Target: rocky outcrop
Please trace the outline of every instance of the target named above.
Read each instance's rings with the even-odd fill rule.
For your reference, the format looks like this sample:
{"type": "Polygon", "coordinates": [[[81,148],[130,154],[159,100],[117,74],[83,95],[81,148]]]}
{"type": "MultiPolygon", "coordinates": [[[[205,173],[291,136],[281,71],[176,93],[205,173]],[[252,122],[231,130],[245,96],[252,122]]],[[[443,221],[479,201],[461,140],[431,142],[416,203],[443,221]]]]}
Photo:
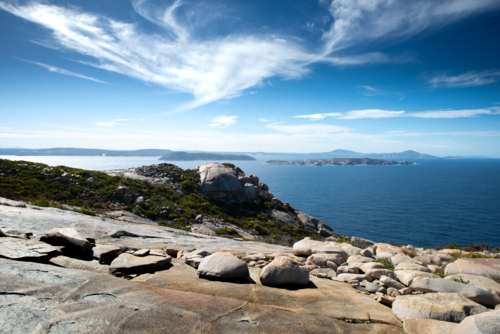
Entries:
{"type": "Polygon", "coordinates": [[[456,323],[435,320],[429,319],[409,319],[404,321],[403,326],[405,334],[452,334],[453,330],[458,326],[456,323]]]}
{"type": "Polygon", "coordinates": [[[245,199],[244,189],[239,180],[234,169],[219,163],[209,163],[199,167],[200,181],[200,192],[210,197],[217,199],[229,200],[236,199],[245,199]]]}

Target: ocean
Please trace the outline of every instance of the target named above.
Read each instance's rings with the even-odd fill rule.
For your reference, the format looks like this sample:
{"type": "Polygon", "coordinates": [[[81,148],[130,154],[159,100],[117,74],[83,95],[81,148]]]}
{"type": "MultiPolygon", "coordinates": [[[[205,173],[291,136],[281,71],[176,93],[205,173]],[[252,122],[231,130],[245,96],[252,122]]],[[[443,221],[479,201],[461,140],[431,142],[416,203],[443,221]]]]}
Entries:
{"type": "MultiPolygon", "coordinates": [[[[394,242],[422,247],[445,246],[453,242],[465,247],[470,243],[488,242],[492,247],[500,246],[500,159],[424,160],[411,160],[418,165],[400,166],[311,166],[265,165],[264,161],[276,159],[284,160],[312,158],[298,155],[286,156],[255,155],[256,161],[231,161],[248,175],[255,174],[270,187],[270,192],[293,207],[325,222],[341,235],[362,237],[378,242],[394,242]]],[[[5,159],[39,162],[54,166],[61,165],[93,170],[103,170],[127,168],[160,163],[157,157],[94,157],[28,156],[24,157],[0,156],[5,159]]],[[[208,161],[191,161],[187,162],[169,162],[184,168],[194,168],[208,161]]]]}

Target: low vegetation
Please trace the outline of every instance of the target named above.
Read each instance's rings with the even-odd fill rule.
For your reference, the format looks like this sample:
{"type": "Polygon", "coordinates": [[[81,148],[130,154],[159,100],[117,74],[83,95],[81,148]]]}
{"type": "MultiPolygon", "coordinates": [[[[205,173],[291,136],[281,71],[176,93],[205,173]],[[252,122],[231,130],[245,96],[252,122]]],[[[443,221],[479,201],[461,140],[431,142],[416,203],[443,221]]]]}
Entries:
{"type": "Polygon", "coordinates": [[[382,264],[386,266],[386,268],[392,271],[396,270],[395,269],[394,265],[390,259],[377,259],[374,261],[382,264]]]}
{"type": "MultiPolygon", "coordinates": [[[[266,242],[290,245],[291,240],[296,241],[308,236],[317,239],[321,239],[317,232],[300,224],[296,227],[274,219],[270,213],[271,208],[293,213],[295,210],[289,205],[268,201],[228,204],[213,200],[199,193],[199,173],[195,170],[183,170],[174,165],[161,164],[161,172],[180,185],[182,192],[173,190],[166,186],[152,184],[146,181],[122,178],[104,173],[61,166],[53,167],[38,163],[0,159],[0,197],[22,201],[44,207],[57,207],[70,206],[79,208],[81,213],[93,215],[112,210],[127,210],[137,215],[157,221],[159,225],[188,230],[190,225],[195,222],[196,216],[200,214],[210,219],[233,224],[254,235],[262,236],[266,242]],[[120,185],[128,188],[135,199],[141,196],[147,199],[146,206],[135,205],[133,201],[127,204],[114,193],[120,185]]],[[[242,170],[232,164],[226,164],[237,172],[243,174],[242,170]]]]}

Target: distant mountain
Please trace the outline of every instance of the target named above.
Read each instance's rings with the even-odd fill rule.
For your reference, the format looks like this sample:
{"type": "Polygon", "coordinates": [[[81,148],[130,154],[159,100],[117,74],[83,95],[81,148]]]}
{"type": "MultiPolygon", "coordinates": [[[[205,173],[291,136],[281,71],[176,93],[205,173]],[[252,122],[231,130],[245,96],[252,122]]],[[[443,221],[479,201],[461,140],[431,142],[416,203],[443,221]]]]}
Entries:
{"type": "Polygon", "coordinates": [[[245,155],[222,154],[212,153],[198,153],[176,152],[171,152],[159,158],[159,160],[172,161],[189,161],[202,160],[217,161],[222,162],[220,161],[249,160],[257,160],[251,156],[245,155]]]}
{"type": "Polygon", "coordinates": [[[373,154],[368,154],[365,156],[372,158],[382,158],[403,159],[435,159],[438,157],[430,155],[421,153],[412,150],[408,150],[403,152],[397,153],[384,153],[378,154],[372,153],[373,154]]]}
{"type": "Polygon", "coordinates": [[[407,161],[396,161],[379,159],[363,158],[331,158],[329,159],[317,159],[295,160],[273,160],[267,161],[263,164],[280,165],[295,165],[318,166],[349,166],[372,165],[414,165],[414,163],[407,161]]]}
{"type": "Polygon", "coordinates": [[[30,156],[130,156],[149,157],[162,156],[171,152],[171,150],[159,149],[124,150],[110,150],[94,149],[72,148],[60,148],[38,149],[24,149],[10,148],[8,149],[0,149],[0,155],[30,156]]]}

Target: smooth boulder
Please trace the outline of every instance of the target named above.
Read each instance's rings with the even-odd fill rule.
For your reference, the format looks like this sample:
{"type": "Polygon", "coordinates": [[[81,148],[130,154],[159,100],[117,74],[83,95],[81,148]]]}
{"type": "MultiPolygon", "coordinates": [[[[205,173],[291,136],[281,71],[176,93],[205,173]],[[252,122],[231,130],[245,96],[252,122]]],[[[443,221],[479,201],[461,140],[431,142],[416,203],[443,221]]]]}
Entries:
{"type": "Polygon", "coordinates": [[[302,268],[291,263],[289,259],[285,257],[279,257],[274,259],[270,264],[263,268],[260,274],[260,280],[262,284],[267,285],[299,284],[304,285],[308,284],[309,280],[309,272],[302,268]]]}
{"type": "Polygon", "coordinates": [[[398,280],[402,283],[407,286],[410,286],[414,279],[418,277],[423,277],[433,279],[442,279],[438,276],[433,274],[420,271],[410,270],[399,270],[395,272],[398,280]]]}
{"type": "Polygon", "coordinates": [[[460,282],[464,282],[470,285],[483,289],[492,293],[500,297],[500,284],[489,278],[482,276],[466,274],[457,274],[455,275],[450,275],[444,278],[447,280],[451,280],[460,282]]]}
{"type": "Polygon", "coordinates": [[[198,274],[200,277],[217,278],[245,278],[250,276],[246,263],[242,261],[233,255],[229,253],[220,252],[208,256],[204,258],[200,263],[198,267],[198,274]]]}
{"type": "Polygon", "coordinates": [[[453,330],[452,334],[496,334],[500,333],[500,310],[496,310],[472,316],[466,318],[453,330]]]}
{"type": "Polygon", "coordinates": [[[209,163],[199,167],[200,181],[200,192],[203,194],[216,199],[228,200],[235,199],[245,199],[245,194],[244,189],[237,176],[235,170],[229,167],[219,163],[209,163]]]}
{"type": "Polygon", "coordinates": [[[487,308],[470,300],[462,295],[457,293],[430,293],[419,295],[406,295],[398,296],[392,305],[392,309],[395,316],[400,320],[404,322],[408,319],[431,319],[459,323],[468,316],[488,312],[487,308]]]}
{"type": "Polygon", "coordinates": [[[446,266],[445,271],[445,275],[468,274],[482,276],[492,279],[496,281],[500,281],[500,267],[493,265],[482,264],[474,263],[463,263],[457,262],[455,263],[451,263],[446,266]]]}

